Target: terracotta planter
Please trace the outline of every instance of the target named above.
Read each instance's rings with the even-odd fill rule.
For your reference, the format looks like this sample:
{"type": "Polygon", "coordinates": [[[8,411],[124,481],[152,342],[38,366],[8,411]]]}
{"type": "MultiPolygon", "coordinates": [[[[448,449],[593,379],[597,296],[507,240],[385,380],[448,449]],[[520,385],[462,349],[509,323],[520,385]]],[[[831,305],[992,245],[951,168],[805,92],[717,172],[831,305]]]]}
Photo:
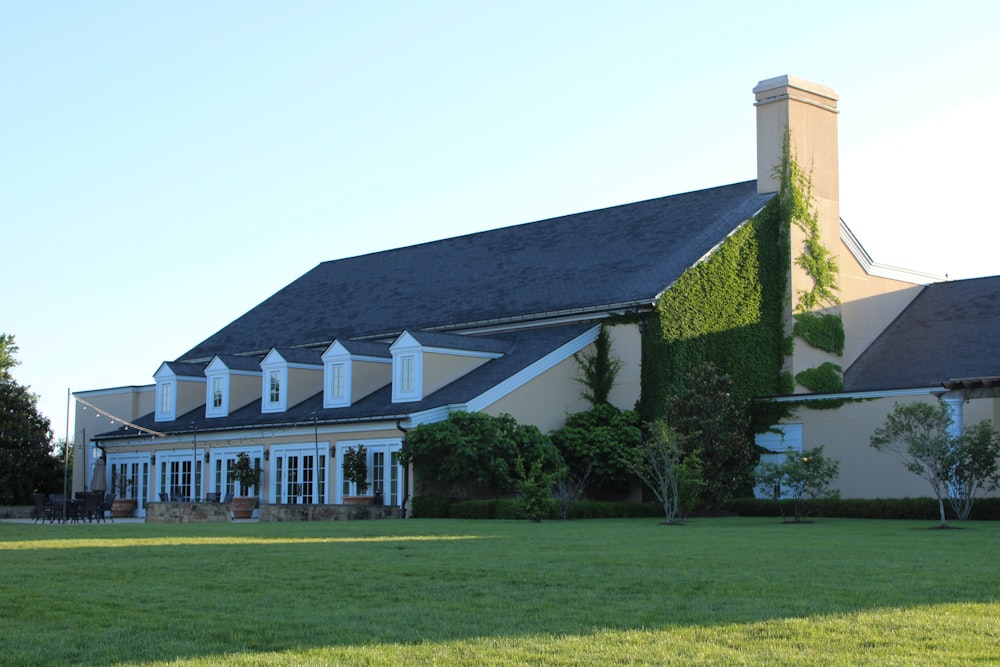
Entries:
{"type": "Polygon", "coordinates": [[[365,495],[366,496],[343,496],[343,503],[346,504],[369,505],[374,503],[374,497],[365,495]]]}
{"type": "Polygon", "coordinates": [[[137,506],[137,499],[121,498],[123,499],[115,499],[112,504],[112,517],[117,518],[126,518],[131,517],[137,506]]]}
{"type": "Polygon", "coordinates": [[[234,497],[231,502],[230,506],[233,514],[233,519],[247,519],[251,518],[257,503],[257,497],[234,497]]]}

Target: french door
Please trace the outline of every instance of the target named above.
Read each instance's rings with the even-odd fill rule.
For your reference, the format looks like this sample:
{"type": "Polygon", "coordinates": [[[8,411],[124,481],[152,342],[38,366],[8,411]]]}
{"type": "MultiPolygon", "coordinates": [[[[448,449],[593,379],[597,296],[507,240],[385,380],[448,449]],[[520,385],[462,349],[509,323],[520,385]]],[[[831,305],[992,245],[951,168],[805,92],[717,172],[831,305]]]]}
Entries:
{"type": "Polygon", "coordinates": [[[328,447],[325,443],[320,446],[314,443],[306,445],[293,445],[271,446],[272,466],[272,497],[275,504],[321,504],[329,502],[328,491],[328,447]]]}

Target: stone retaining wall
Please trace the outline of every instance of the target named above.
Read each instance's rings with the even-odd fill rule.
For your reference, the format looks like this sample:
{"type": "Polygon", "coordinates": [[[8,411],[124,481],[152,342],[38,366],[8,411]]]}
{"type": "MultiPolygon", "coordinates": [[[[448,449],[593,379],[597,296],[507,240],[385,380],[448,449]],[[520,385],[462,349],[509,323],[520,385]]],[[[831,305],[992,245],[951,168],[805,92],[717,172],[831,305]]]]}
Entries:
{"type": "Polygon", "coordinates": [[[33,517],[34,511],[34,505],[22,506],[5,506],[0,506],[0,518],[17,519],[29,519],[33,517]]]}
{"type": "Polygon", "coordinates": [[[260,507],[260,521],[321,521],[383,519],[400,518],[400,508],[392,506],[376,505],[333,505],[299,504],[273,505],[267,504],[260,507]]]}
{"type": "MultiPolygon", "coordinates": [[[[401,518],[400,508],[380,505],[327,505],[305,504],[271,505],[267,504],[260,506],[258,511],[262,522],[293,521],[317,521],[362,520],[401,518]]],[[[191,523],[228,522],[232,520],[230,505],[221,503],[183,502],[151,502],[147,504],[145,522],[150,523],[191,523]]]]}
{"type": "Polygon", "coordinates": [[[145,523],[194,523],[227,522],[231,521],[230,505],[220,503],[185,502],[149,502],[146,507],[145,523]]]}

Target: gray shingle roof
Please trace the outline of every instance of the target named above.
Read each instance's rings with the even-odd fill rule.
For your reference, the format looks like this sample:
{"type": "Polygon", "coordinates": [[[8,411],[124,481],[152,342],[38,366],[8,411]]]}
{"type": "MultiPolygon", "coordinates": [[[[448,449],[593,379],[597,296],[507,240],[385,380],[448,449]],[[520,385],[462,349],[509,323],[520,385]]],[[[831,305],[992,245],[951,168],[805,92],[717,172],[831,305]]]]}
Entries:
{"type": "MultiPolygon", "coordinates": [[[[320,423],[393,419],[434,408],[465,403],[479,396],[585,332],[593,325],[578,324],[522,330],[500,335],[491,335],[491,346],[501,342],[507,349],[507,354],[487,362],[418,402],[393,403],[389,384],[349,406],[340,408],[324,408],[322,391],[281,413],[261,413],[261,400],[257,400],[224,418],[206,418],[204,404],[171,422],[155,422],[153,412],[134,421],[137,425],[167,434],[190,433],[193,426],[200,432],[232,429],[261,428],[277,424],[304,424],[310,422],[315,414],[320,423]]],[[[133,429],[123,427],[94,437],[102,438],[133,437],[138,433],[133,429]]]]}
{"type": "Polygon", "coordinates": [[[1000,376],[1000,276],[931,284],[924,288],[904,311],[844,373],[845,390],[856,391],[933,387],[951,379],[1000,376]]]}
{"type": "Polygon", "coordinates": [[[772,195],[757,195],[755,180],[736,184],[566,216],[361,256],[324,262],[187,352],[179,360],[205,359],[215,354],[260,351],[281,347],[328,343],[336,338],[355,338],[397,333],[408,326],[411,330],[445,328],[453,325],[525,318],[541,314],[596,309],[615,304],[648,303],[761,207],[772,195]]]}

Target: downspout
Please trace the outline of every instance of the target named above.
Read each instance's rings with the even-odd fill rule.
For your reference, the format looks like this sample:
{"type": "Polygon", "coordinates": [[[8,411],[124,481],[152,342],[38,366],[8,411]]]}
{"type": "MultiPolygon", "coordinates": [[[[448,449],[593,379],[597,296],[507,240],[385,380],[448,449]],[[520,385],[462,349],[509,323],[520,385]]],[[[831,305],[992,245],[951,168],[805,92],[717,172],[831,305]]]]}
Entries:
{"type": "MultiPolygon", "coordinates": [[[[407,514],[408,488],[409,470],[410,466],[408,465],[404,473],[402,480],[402,493],[401,518],[405,520],[407,514]]],[[[404,442],[408,429],[401,426],[401,419],[397,418],[395,423],[396,427],[403,435],[404,442]]]]}

